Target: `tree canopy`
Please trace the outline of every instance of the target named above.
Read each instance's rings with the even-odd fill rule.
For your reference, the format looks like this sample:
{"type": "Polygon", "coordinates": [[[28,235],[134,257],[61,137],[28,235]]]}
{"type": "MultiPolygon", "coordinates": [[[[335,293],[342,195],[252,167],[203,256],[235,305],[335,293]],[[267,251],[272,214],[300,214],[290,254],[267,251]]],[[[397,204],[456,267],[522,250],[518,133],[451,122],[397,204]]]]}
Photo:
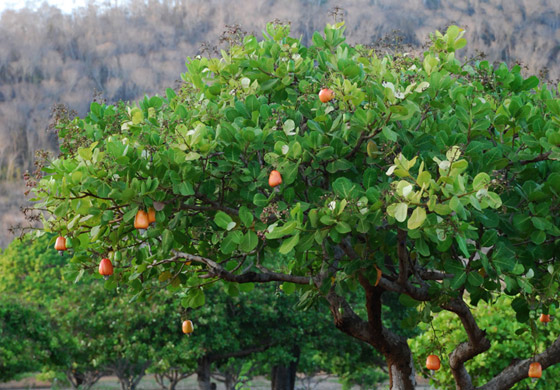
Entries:
{"type": "MultiPolygon", "coordinates": [[[[284,291],[299,291],[303,308],[322,298],[328,302],[336,326],[342,331],[373,346],[387,359],[391,389],[414,389],[414,360],[401,327],[432,321],[432,313],[444,310],[457,314],[469,340],[456,345],[444,366],[451,371],[458,390],[475,388],[464,363],[491,348],[489,336],[478,324],[468,305],[503,294],[512,295],[517,321],[528,321],[532,312],[545,312],[557,299],[560,172],[560,104],[557,91],[533,76],[524,78],[519,67],[493,66],[486,61],[460,63],[455,53],[466,45],[463,30],[455,26],[431,35],[432,45],[420,56],[400,52],[382,55],[365,46],[345,44],[342,22],[314,34],[309,48],[290,36],[288,25],[268,24],[262,41],[249,35],[216,58],[188,58],[180,91],[168,89],[165,97],[147,97],[136,106],[92,104],[88,116],[57,123],[62,155],[42,163],[45,174],[35,189],[37,208],[51,213],[43,216],[44,230],[66,236],[73,255],[71,262],[76,273],[95,269],[102,257],[110,258],[116,271],[105,283],[108,288],[126,284],[141,298],[149,294],[156,279],[180,292],[185,308],[204,305],[204,286],[222,280],[226,289],[252,289],[252,283],[281,282],[284,291]],[[416,307],[401,324],[384,324],[382,307],[396,304],[382,297],[388,292],[400,294],[400,304],[416,307]],[[133,223],[139,210],[156,209],[156,222],[146,229],[135,229],[133,223]],[[359,288],[365,295],[365,307],[354,306],[349,294],[359,288]],[[271,171],[279,171],[282,183],[271,187],[268,180],[271,171]],[[334,100],[326,101],[317,95],[322,88],[333,90],[334,100]]],[[[507,388],[527,377],[529,364],[536,360],[545,368],[560,361],[559,338],[540,354],[527,353],[478,388],[507,388]]]]}

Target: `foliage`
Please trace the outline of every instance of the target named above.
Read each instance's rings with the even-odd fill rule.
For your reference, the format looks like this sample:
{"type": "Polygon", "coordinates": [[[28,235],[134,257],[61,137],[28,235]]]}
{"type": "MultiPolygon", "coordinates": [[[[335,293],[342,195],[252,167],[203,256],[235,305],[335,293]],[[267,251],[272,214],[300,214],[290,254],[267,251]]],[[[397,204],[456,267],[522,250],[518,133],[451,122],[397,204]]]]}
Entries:
{"type": "Polygon", "coordinates": [[[304,44],[309,44],[314,32],[330,20],[330,9],[342,5],[345,17],[354,22],[347,31],[350,42],[372,43],[381,53],[393,49],[393,45],[412,44],[419,48],[429,32],[446,24],[450,20],[456,20],[469,27],[469,56],[484,51],[490,63],[495,61],[524,62],[533,73],[543,69],[553,80],[560,75],[556,59],[559,23],[551,10],[559,11],[555,0],[547,0],[527,6],[524,1],[509,2],[506,8],[500,1],[471,2],[458,8],[454,3],[436,0],[401,0],[321,1],[293,0],[288,7],[281,1],[262,2],[254,0],[238,1],[234,7],[227,3],[202,3],[195,0],[161,1],[128,0],[109,3],[93,0],[72,14],[64,14],[54,6],[39,2],[27,2],[27,7],[18,11],[5,11],[0,16],[0,35],[6,38],[0,43],[0,113],[3,119],[0,125],[0,179],[7,178],[5,197],[0,197],[0,247],[6,247],[13,238],[7,228],[24,221],[18,212],[23,200],[17,196],[22,191],[16,184],[26,170],[34,171],[33,160],[36,149],[57,150],[56,138],[52,132],[45,131],[51,108],[56,106],[51,118],[71,114],[74,110],[80,115],[85,115],[94,91],[102,91],[102,97],[108,101],[133,100],[161,91],[162,86],[174,84],[184,66],[185,56],[202,52],[213,53],[230,39],[230,34],[222,34],[226,24],[237,23],[246,31],[260,31],[266,22],[274,18],[289,18],[294,36],[301,36],[304,44]]]}
{"type": "MultiPolygon", "coordinates": [[[[538,315],[531,318],[527,324],[522,324],[512,320],[516,312],[511,308],[512,298],[507,296],[502,296],[490,305],[481,301],[474,310],[474,314],[479,324],[487,333],[492,345],[491,349],[486,353],[477,356],[466,364],[467,368],[473,377],[475,386],[480,386],[508,366],[510,362],[516,359],[530,358],[535,353],[541,352],[556,339],[560,329],[560,324],[555,319],[546,326],[538,321],[538,315]]],[[[420,336],[411,341],[411,347],[417,357],[415,361],[419,370],[426,376],[432,376],[436,387],[441,388],[451,388],[454,382],[447,366],[448,362],[447,358],[452,351],[452,346],[459,341],[466,341],[466,336],[458,318],[450,312],[439,312],[430,324],[420,324],[423,332],[420,336]],[[431,353],[439,355],[442,359],[442,368],[430,375],[425,367],[425,359],[431,353]]],[[[543,389],[557,388],[560,384],[559,379],[559,367],[553,366],[543,372],[543,378],[530,388],[543,389]]],[[[513,389],[524,389],[528,388],[529,379],[516,384],[513,389]]],[[[551,309],[550,313],[555,314],[551,309]]]]}
{"type": "MultiPolygon", "coordinates": [[[[323,314],[314,311],[304,312],[292,310],[298,301],[294,294],[288,295],[274,286],[262,286],[251,291],[250,295],[237,291],[235,284],[229,291],[232,296],[221,293],[216,287],[206,292],[206,305],[193,310],[181,309],[168,291],[161,290],[141,302],[130,302],[130,297],[122,293],[105,289],[98,278],[83,274],[79,283],[73,283],[75,275],[69,281],[64,279],[64,265],[68,259],[68,255],[59,256],[51,247],[48,236],[43,236],[33,241],[14,241],[0,256],[1,294],[15,294],[26,302],[19,303],[11,297],[1,309],[19,314],[11,319],[10,326],[4,326],[2,337],[14,341],[19,349],[20,372],[43,369],[49,370],[50,375],[65,374],[83,380],[88,373],[93,381],[118,366],[118,362],[150,362],[149,372],[164,373],[177,368],[186,373],[193,373],[197,367],[197,360],[208,354],[215,358],[214,371],[231,365],[236,353],[254,350],[241,358],[255,366],[259,373],[266,374],[272,365],[291,359],[290,352],[293,345],[300,345],[302,350],[300,365],[302,370],[331,371],[333,356],[337,362],[342,348],[351,349],[353,342],[333,334],[334,328],[323,314]],[[189,317],[195,324],[195,334],[189,337],[180,332],[181,320],[189,317]],[[311,368],[307,365],[305,357],[313,355],[315,360],[311,368]],[[45,352],[46,348],[57,353],[57,360],[45,352]],[[46,354],[42,359],[32,359],[38,353],[46,354]],[[44,349],[32,353],[31,347],[44,349]]],[[[369,347],[363,358],[374,356],[369,347]]],[[[83,387],[96,382],[79,384],[83,387]]]]}
{"type": "MultiPolygon", "coordinates": [[[[520,67],[493,67],[487,62],[461,63],[454,53],[466,45],[462,29],[451,25],[445,34],[433,33],[432,44],[421,58],[397,53],[378,58],[369,48],[346,45],[342,22],[314,35],[310,48],[290,36],[287,25],[268,24],[262,42],[249,35],[219,58],[189,57],[181,91],[166,90],[166,97],[147,97],[137,106],[93,104],[87,117],[59,123],[62,156],[49,162],[35,192],[39,207],[53,214],[43,219],[45,231],[66,235],[74,253],[71,263],[76,273],[95,268],[101,257],[109,256],[117,268],[105,285],[109,290],[125,284],[141,298],[151,293],[153,280],[184,294],[182,306],[195,308],[205,304],[204,285],[224,279],[224,290],[253,289],[252,282],[282,281],[284,291],[299,291],[302,309],[324,296],[339,329],[376,347],[399,370],[400,380],[410,381],[410,352],[398,327],[383,327],[381,305],[394,309],[396,303],[381,299],[384,292],[400,293],[400,304],[412,307],[422,304],[422,310],[412,311],[400,325],[411,328],[443,309],[457,313],[469,329],[471,351],[455,350],[460,364],[486,349],[487,338],[472,319],[464,296],[474,305],[504,291],[516,297],[512,304],[519,322],[526,322],[537,307],[547,308],[557,297],[559,264],[553,260],[558,252],[560,173],[560,105],[556,91],[534,77],[523,78],[520,67]],[[156,208],[158,222],[143,233],[131,227],[138,209],[156,208]],[[365,291],[367,323],[349,303],[348,296],[359,287],[365,291]],[[333,89],[336,100],[324,105],[316,94],[323,85],[333,89]],[[272,189],[266,181],[271,170],[282,173],[283,184],[272,189]]],[[[458,387],[467,386],[470,378],[458,369],[458,387]]]]}
{"type": "Polygon", "coordinates": [[[51,321],[33,306],[21,301],[14,295],[3,294],[0,298],[0,381],[4,382],[15,378],[21,374],[41,369],[44,364],[52,358],[54,360],[58,358],[53,352],[55,345],[51,336],[51,321]]]}
{"type": "Polygon", "coordinates": [[[2,280],[0,284],[0,294],[15,293],[27,302],[36,302],[40,305],[47,305],[53,300],[57,300],[65,289],[64,284],[60,284],[62,266],[67,263],[67,258],[62,257],[55,250],[46,249],[52,236],[47,236],[36,239],[27,237],[22,240],[16,239],[5,249],[0,254],[0,273],[2,280]]]}

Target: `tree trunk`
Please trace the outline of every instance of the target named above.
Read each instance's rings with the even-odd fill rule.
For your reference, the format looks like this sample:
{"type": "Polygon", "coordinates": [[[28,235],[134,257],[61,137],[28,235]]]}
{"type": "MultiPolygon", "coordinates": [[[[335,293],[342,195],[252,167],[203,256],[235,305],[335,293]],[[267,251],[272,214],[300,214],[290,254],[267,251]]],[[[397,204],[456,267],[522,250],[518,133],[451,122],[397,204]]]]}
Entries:
{"type": "Polygon", "coordinates": [[[124,359],[118,360],[112,368],[113,372],[120,382],[121,390],[134,390],[145,374],[145,370],[150,366],[150,362],[135,363],[124,359]]]}
{"type": "Polygon", "coordinates": [[[235,388],[236,381],[234,377],[235,376],[228,372],[226,372],[225,375],[225,380],[224,382],[226,390],[234,390],[235,388]]]}
{"type": "Polygon", "coordinates": [[[211,390],[211,376],[210,367],[211,363],[208,356],[204,356],[198,360],[198,364],[196,374],[197,372],[197,376],[198,388],[200,390],[211,390]]]}
{"type": "Polygon", "coordinates": [[[366,277],[360,276],[359,280],[366,293],[367,322],[355,313],[346,300],[340,296],[331,288],[327,296],[336,327],[351,336],[369,344],[384,356],[388,366],[390,381],[389,390],[414,390],[416,386],[414,365],[411,351],[406,338],[395,333],[383,326],[382,319],[382,304],[381,297],[384,291],[381,287],[372,285],[366,277]]]}
{"type": "Polygon", "coordinates": [[[295,386],[295,382],[297,369],[299,360],[300,350],[298,346],[293,346],[292,352],[294,359],[287,365],[277,365],[272,367],[271,372],[271,390],[294,390],[295,386]]]}
{"type": "Polygon", "coordinates": [[[176,387],[179,381],[175,380],[176,381],[170,381],[168,388],[168,390],[175,390],[176,387]]]}
{"type": "Polygon", "coordinates": [[[410,349],[406,342],[398,348],[395,348],[394,353],[385,354],[388,366],[390,378],[390,390],[413,390],[416,388],[415,373],[414,365],[410,349]]]}
{"type": "Polygon", "coordinates": [[[120,383],[121,389],[122,390],[132,390],[131,387],[131,385],[127,377],[118,377],[120,383]]]}

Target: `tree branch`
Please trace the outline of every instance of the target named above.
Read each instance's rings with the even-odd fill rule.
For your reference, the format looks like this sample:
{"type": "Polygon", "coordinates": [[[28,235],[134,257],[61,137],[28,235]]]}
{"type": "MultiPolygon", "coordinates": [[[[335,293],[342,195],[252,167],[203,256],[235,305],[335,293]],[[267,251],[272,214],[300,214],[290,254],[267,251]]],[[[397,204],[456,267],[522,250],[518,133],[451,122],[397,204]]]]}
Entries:
{"type": "Polygon", "coordinates": [[[372,341],[371,345],[384,355],[390,368],[389,372],[390,380],[390,388],[401,388],[402,383],[399,375],[395,375],[394,367],[398,366],[397,371],[402,371],[414,383],[414,368],[411,362],[411,352],[406,338],[395,333],[383,326],[382,317],[382,301],[381,297],[385,290],[378,285],[374,287],[363,274],[359,274],[359,281],[366,294],[366,307],[368,315],[368,322],[370,334],[372,335],[372,341]]]}
{"type": "Polygon", "coordinates": [[[477,390],[496,390],[509,389],[518,382],[528,377],[528,372],[530,363],[535,362],[540,362],[543,370],[555,364],[560,363],[560,336],[542,353],[537,355],[532,359],[519,360],[514,362],[484,385],[477,388],[477,390]]]}
{"type": "MultiPolygon", "coordinates": [[[[409,295],[411,297],[419,301],[426,301],[430,300],[429,292],[427,286],[415,287],[410,281],[406,280],[401,283],[394,281],[387,277],[381,277],[378,285],[385,290],[409,295]]],[[[341,241],[341,247],[350,259],[359,259],[359,255],[354,250],[350,243],[345,240],[341,241]]]]}
{"type": "Polygon", "coordinates": [[[416,267],[416,271],[419,276],[424,280],[437,280],[452,279],[454,276],[454,274],[447,273],[435,270],[428,270],[420,267],[416,267]]]}
{"type": "Polygon", "coordinates": [[[248,283],[252,282],[259,283],[263,283],[275,281],[291,282],[297,284],[308,284],[312,281],[312,277],[279,273],[270,271],[257,273],[258,272],[250,271],[244,272],[240,274],[235,274],[228,271],[215,261],[204,257],[183,252],[174,251],[175,257],[169,260],[169,262],[175,261],[177,258],[181,258],[190,261],[198,262],[206,265],[210,276],[219,278],[230,282],[243,283],[248,283]]]}
{"type": "Polygon", "coordinates": [[[542,153],[540,154],[536,157],[532,159],[528,160],[515,161],[510,161],[507,166],[507,167],[511,167],[512,166],[516,163],[520,163],[522,165],[527,165],[531,163],[547,160],[551,152],[545,152],[547,153],[542,153]]]}
{"type": "Polygon", "coordinates": [[[358,316],[347,301],[336,293],[332,287],[325,298],[328,302],[334,321],[335,325],[338,329],[351,336],[366,342],[372,346],[373,341],[371,333],[369,331],[368,323],[358,316]]]}
{"type": "Polygon", "coordinates": [[[479,328],[469,308],[462,298],[459,297],[441,305],[441,307],[456,314],[460,319],[467,334],[469,341],[461,343],[454,349],[449,358],[450,367],[456,382],[457,388],[463,390],[470,390],[474,389],[471,378],[463,364],[477,355],[487,351],[490,347],[490,342],[486,336],[486,332],[479,328]]]}
{"type": "Polygon", "coordinates": [[[400,285],[404,286],[407,284],[409,273],[409,260],[408,251],[406,246],[407,232],[399,228],[397,230],[397,253],[399,264],[399,274],[397,282],[400,285]]]}

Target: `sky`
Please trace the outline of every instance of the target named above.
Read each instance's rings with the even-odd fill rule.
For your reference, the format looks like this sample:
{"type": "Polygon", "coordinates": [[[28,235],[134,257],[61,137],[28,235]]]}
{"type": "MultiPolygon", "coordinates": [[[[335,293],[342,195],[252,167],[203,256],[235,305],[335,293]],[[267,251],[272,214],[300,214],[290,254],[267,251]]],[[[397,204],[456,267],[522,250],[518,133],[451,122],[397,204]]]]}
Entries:
{"type": "Polygon", "coordinates": [[[37,6],[45,2],[51,5],[56,6],[61,9],[65,13],[71,13],[75,7],[85,6],[88,0],[34,0],[30,1],[26,0],[0,0],[0,13],[7,9],[12,9],[17,10],[29,5],[33,8],[37,5],[37,6]]]}

